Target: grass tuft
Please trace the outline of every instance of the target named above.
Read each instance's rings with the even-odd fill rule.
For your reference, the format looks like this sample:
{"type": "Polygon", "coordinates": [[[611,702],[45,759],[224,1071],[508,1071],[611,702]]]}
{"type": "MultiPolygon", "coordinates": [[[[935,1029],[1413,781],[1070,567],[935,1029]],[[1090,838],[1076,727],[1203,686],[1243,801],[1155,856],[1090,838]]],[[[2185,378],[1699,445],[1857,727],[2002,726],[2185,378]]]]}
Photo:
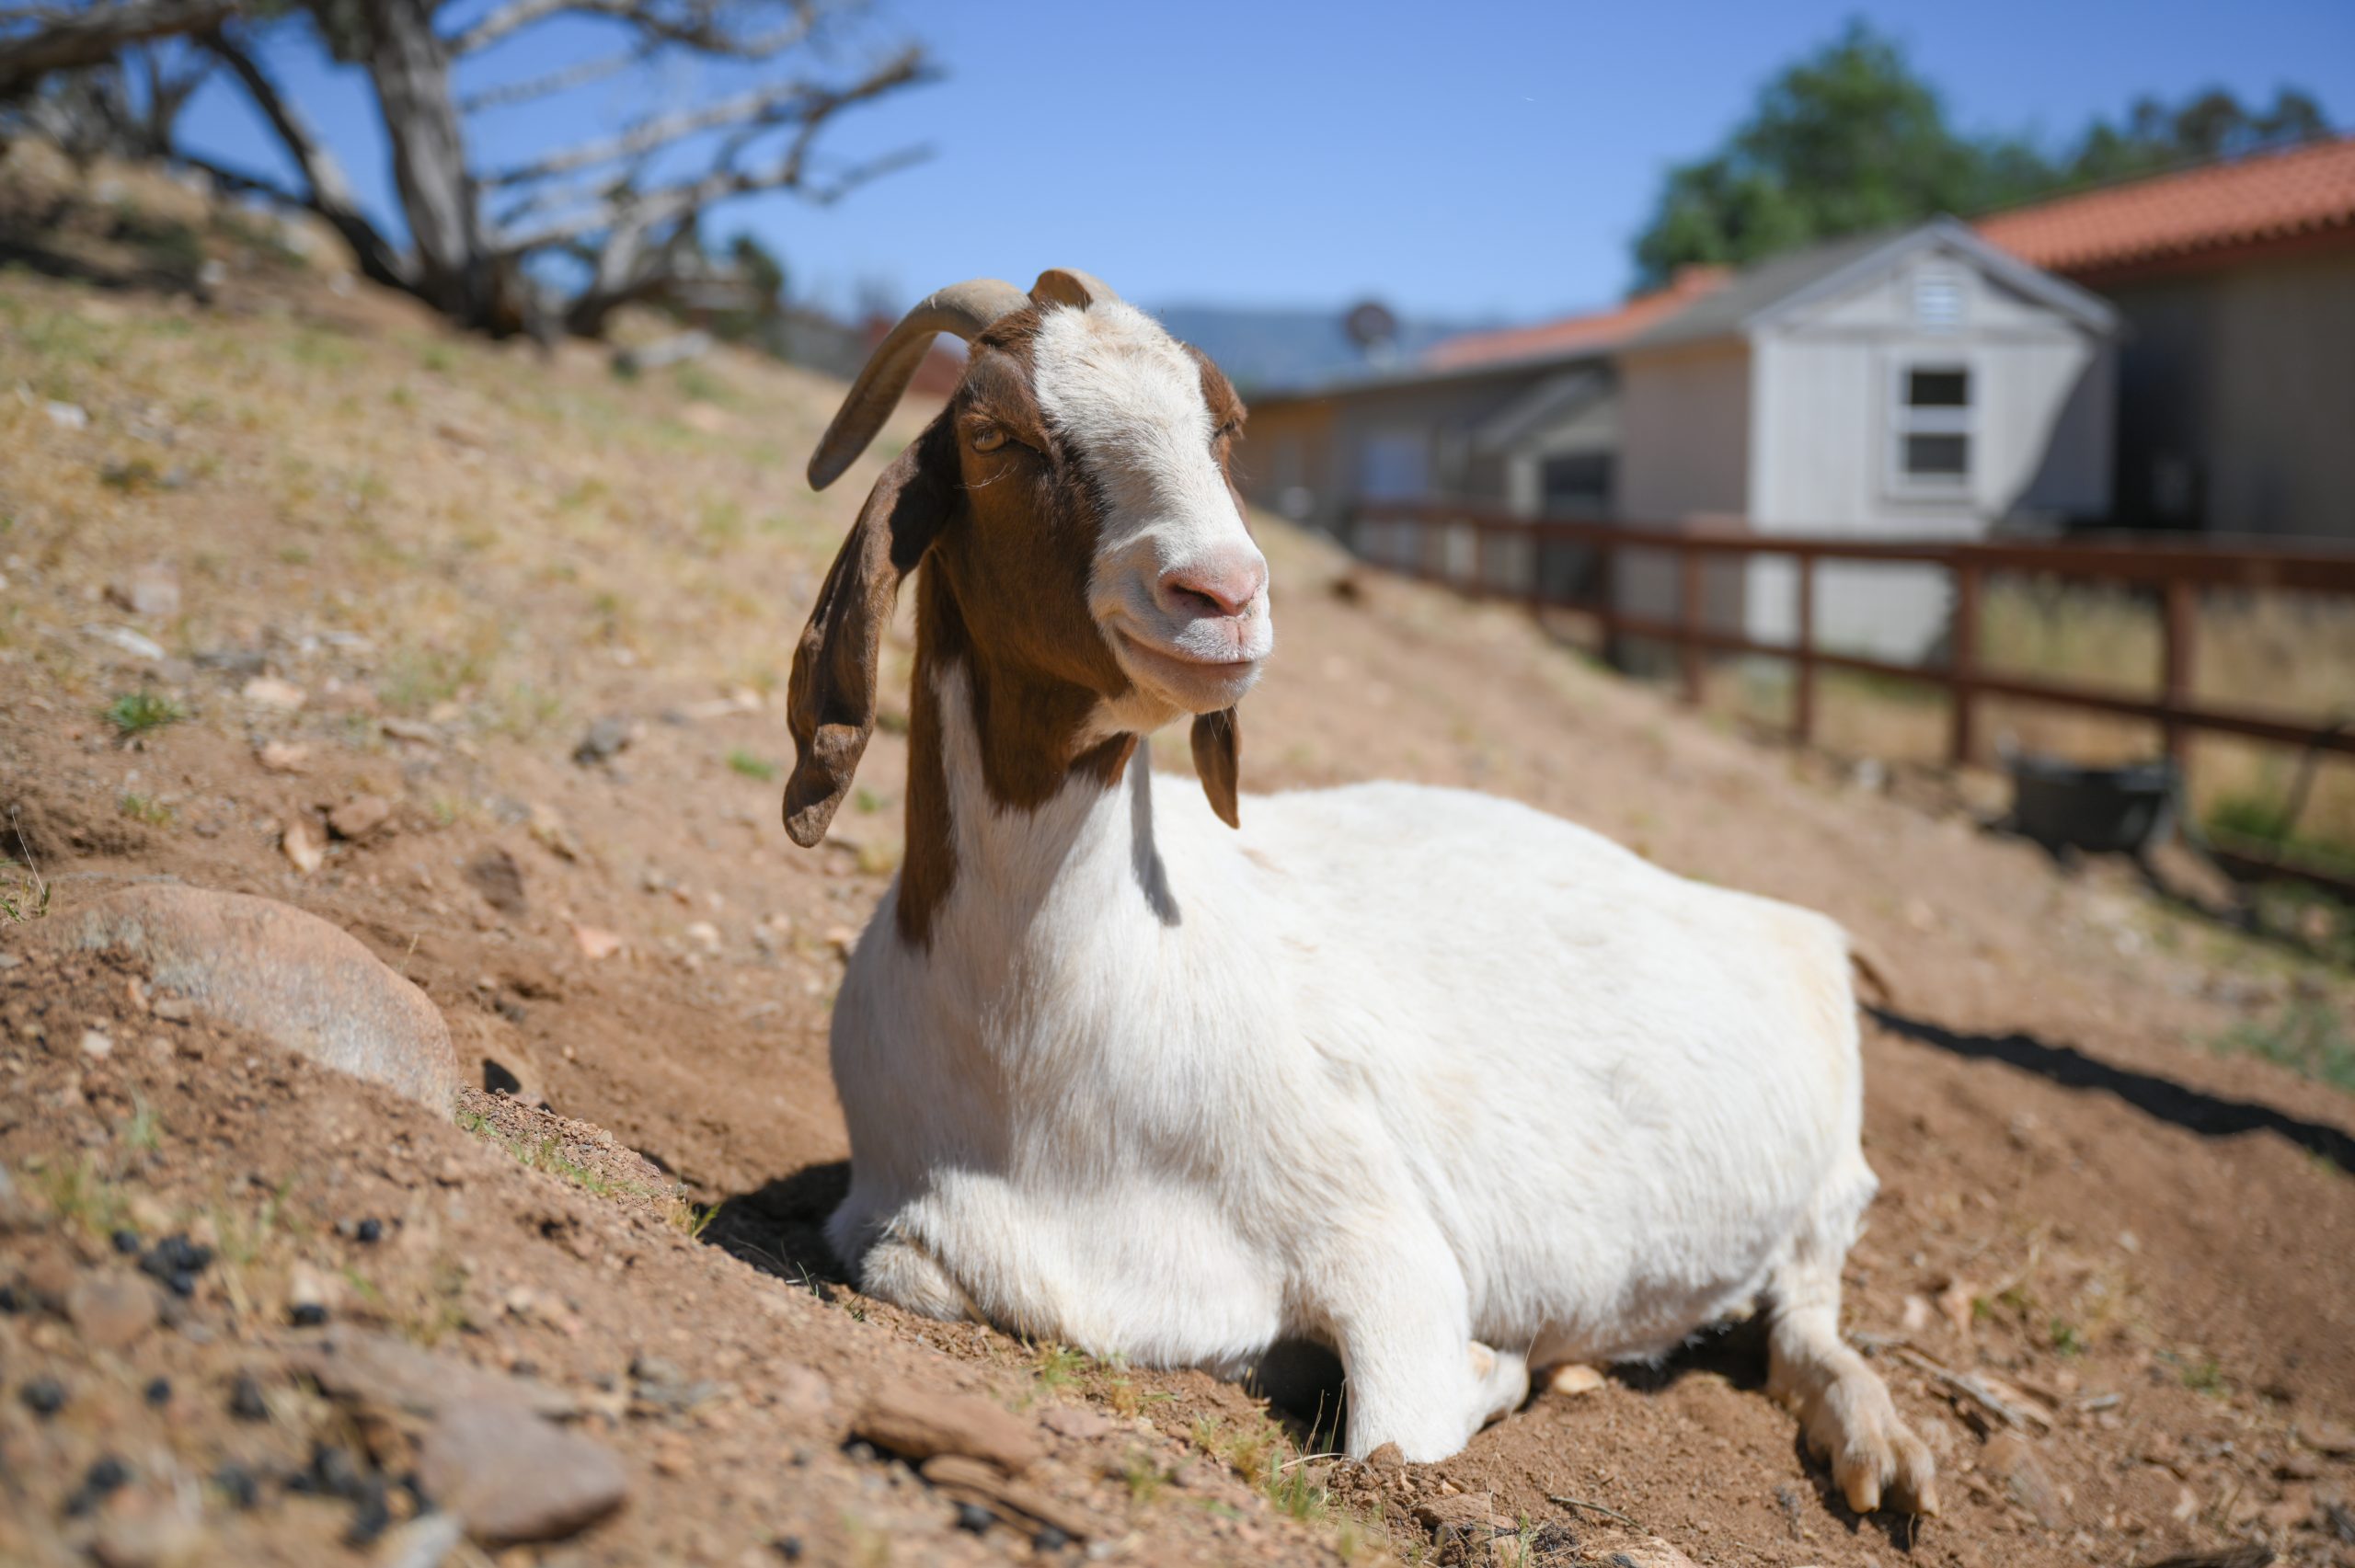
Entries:
{"type": "Polygon", "coordinates": [[[777,771],[775,763],[742,749],[731,750],[726,759],[727,766],[733,772],[742,776],[763,782],[770,782],[775,778],[777,771]]]}
{"type": "Polygon", "coordinates": [[[150,689],[119,694],[101,715],[115,727],[121,738],[128,739],[182,720],[187,716],[186,710],[174,699],[150,689]]]}

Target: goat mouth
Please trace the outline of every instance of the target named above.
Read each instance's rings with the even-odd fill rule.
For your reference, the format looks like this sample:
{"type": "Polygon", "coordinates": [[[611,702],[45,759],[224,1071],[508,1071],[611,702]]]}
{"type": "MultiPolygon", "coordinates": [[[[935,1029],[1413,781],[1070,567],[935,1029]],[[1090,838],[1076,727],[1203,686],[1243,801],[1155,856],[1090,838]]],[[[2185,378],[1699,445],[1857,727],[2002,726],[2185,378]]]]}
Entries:
{"type": "Polygon", "coordinates": [[[1241,658],[1231,659],[1207,659],[1170,647],[1150,643],[1124,630],[1117,630],[1118,636],[1132,649],[1142,652],[1153,659],[1183,667],[1189,670],[1209,675],[1240,675],[1257,669],[1262,660],[1257,658],[1241,658]]]}
{"type": "Polygon", "coordinates": [[[1198,713],[1232,705],[1255,681],[1264,660],[1261,657],[1212,661],[1149,642],[1120,628],[1113,628],[1120,644],[1120,661],[1137,682],[1186,710],[1198,713]]]}

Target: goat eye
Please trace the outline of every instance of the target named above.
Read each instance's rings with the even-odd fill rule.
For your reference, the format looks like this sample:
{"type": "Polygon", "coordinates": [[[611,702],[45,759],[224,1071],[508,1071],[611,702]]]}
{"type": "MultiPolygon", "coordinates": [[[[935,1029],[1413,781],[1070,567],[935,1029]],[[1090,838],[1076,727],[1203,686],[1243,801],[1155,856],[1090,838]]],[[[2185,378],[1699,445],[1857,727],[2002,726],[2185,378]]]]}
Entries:
{"type": "Polygon", "coordinates": [[[1006,442],[1007,437],[1004,429],[994,427],[984,427],[974,433],[971,438],[971,445],[975,451],[985,452],[999,449],[1006,442]]]}

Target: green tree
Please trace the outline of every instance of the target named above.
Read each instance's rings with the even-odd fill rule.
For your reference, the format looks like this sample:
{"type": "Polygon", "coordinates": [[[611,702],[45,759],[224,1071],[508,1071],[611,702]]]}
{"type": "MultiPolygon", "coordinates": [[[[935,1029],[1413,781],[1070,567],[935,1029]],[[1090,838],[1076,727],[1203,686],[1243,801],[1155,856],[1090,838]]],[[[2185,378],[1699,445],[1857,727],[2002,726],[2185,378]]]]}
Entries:
{"type": "Polygon", "coordinates": [[[2283,88],[2269,110],[2245,107],[2228,90],[2209,89],[2171,109],[2148,97],[2137,101],[2120,124],[2099,120],[2056,158],[2020,135],[1966,136],[1951,127],[1936,89],[1915,72],[1899,43],[1852,19],[1831,43],[1784,69],[1763,88],[1752,114],[1708,156],[1672,167],[1635,250],[1639,284],[1657,287],[1679,266],[1694,263],[1744,264],[1807,243],[1949,212],[1968,215],[2062,189],[2220,156],[2230,156],[2330,133],[2321,108],[2308,94],[2283,88]]]}

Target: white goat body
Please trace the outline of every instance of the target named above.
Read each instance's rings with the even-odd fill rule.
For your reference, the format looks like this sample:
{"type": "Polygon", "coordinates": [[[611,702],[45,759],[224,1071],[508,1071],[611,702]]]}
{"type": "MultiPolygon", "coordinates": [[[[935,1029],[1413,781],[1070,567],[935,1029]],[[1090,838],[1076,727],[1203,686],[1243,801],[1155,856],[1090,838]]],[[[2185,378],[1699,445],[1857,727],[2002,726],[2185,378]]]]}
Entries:
{"type": "Polygon", "coordinates": [[[1235,704],[1270,648],[1263,560],[1246,537],[1224,467],[1240,409],[1222,377],[1083,275],[1049,273],[1026,301],[1005,284],[973,283],[932,298],[883,346],[811,465],[825,479],[864,443],[933,329],[964,330],[977,347],[958,399],[886,472],[829,579],[796,660],[791,708],[801,759],[787,795],[787,825],[805,844],[820,837],[870,730],[880,627],[902,573],[925,561],[912,738],[909,861],[855,951],[834,1011],[832,1063],[852,1137],[853,1182],[827,1235],[866,1289],[919,1311],[971,1318],[1142,1364],[1241,1371],[1285,1338],[1327,1343],[1344,1364],[1352,1455],[1391,1443],[1411,1460],[1443,1459],[1525,1396],[1531,1366],[1653,1356],[1763,1296],[1773,1389],[1792,1404],[1853,1506],[1936,1506],[1931,1458],[1837,1328],[1841,1264],[1875,1185],[1861,1153],[1861,1064],[1844,935],[1820,915],[1673,876],[1599,836],[1514,802],[1395,783],[1236,800],[1235,704]],[[1202,791],[1153,774],[1143,735],[1189,711],[1202,791]]]}

